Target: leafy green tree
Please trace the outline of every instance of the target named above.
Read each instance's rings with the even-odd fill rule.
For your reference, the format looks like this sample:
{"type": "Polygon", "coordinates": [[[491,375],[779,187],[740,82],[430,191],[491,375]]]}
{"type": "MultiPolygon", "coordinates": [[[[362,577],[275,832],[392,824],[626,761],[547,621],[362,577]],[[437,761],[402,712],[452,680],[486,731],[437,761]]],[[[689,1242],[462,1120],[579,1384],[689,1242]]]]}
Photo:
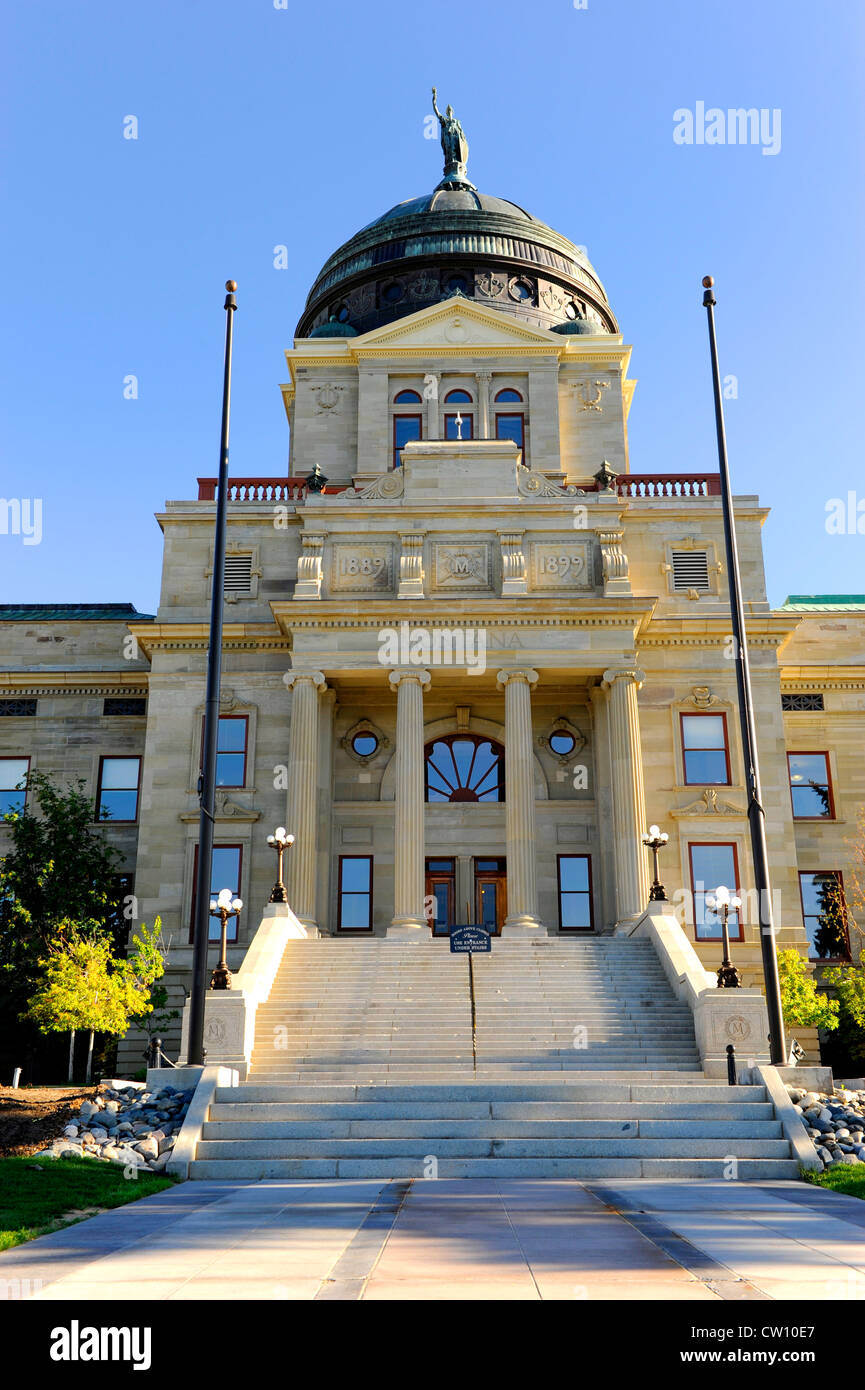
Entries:
{"type": "Polygon", "coordinates": [[[85,794],[83,780],[61,790],[46,774],[35,772],[29,775],[27,804],[21,811],[8,813],[3,819],[11,831],[11,847],[0,865],[0,994],[16,1015],[33,992],[41,976],[40,962],[56,947],[69,938],[107,939],[112,947],[122,948],[127,928],[118,911],[118,880],[122,858],[94,822],[93,800],[85,794]]]}
{"type": "Polygon", "coordinates": [[[857,1065],[865,1062],[865,966],[861,961],[857,964],[826,967],[822,972],[823,981],[834,989],[839,1013],[839,1041],[843,1044],[851,1065],[857,1065]]]}
{"type": "MultiPolygon", "coordinates": [[[[82,937],[75,932],[74,924],[66,923],[67,933],[52,947],[44,966],[43,980],[31,998],[24,1015],[43,1033],[70,1031],[85,1030],[89,1032],[86,1080],[91,1076],[94,1036],[96,1032],[120,1035],[127,1030],[131,1018],[144,1016],[152,1008],[151,988],[164,972],[164,960],[159,945],[161,921],[157,918],[152,930],[143,924],[133,938],[131,953],[124,959],[113,956],[111,942],[105,937],[82,937]]],[[[72,1062],[72,1043],[70,1049],[70,1081],[72,1062]]]]}
{"type": "Polygon", "coordinates": [[[778,953],[778,962],[784,1022],[797,1027],[820,1027],[830,1031],[838,1027],[839,1017],[839,1006],[837,1002],[818,992],[816,979],[807,972],[806,963],[795,949],[786,949],[778,953]]]}

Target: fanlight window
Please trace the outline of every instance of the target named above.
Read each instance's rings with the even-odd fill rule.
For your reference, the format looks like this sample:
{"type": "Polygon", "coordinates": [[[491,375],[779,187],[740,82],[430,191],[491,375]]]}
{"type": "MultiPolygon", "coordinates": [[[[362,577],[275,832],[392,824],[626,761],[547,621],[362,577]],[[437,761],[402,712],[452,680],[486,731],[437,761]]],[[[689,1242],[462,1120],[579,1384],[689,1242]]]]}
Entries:
{"type": "Polygon", "coordinates": [[[418,392],[411,389],[402,389],[394,396],[394,404],[410,404],[420,403],[422,398],[418,392]]]}
{"type": "Polygon", "coordinates": [[[504,800],[504,750],[501,745],[491,740],[472,735],[456,735],[436,740],[426,746],[426,801],[431,802],[496,802],[504,800]]]}
{"type": "Polygon", "coordinates": [[[453,404],[457,404],[461,403],[466,404],[472,403],[472,396],[465,390],[461,388],[450,390],[444,397],[445,403],[453,404]]]}
{"type": "Polygon", "coordinates": [[[522,395],[516,390],[511,388],[505,388],[498,392],[495,397],[495,403],[521,403],[523,399],[522,395]]]}

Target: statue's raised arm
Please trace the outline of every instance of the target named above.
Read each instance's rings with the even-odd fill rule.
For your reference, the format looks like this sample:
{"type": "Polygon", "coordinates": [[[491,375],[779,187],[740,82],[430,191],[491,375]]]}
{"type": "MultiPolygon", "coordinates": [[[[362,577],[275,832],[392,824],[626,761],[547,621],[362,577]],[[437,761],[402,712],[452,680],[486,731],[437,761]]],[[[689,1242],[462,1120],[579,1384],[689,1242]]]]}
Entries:
{"type": "Polygon", "coordinates": [[[468,155],[468,143],[461,125],[455,115],[451,105],[447,106],[444,115],[439,111],[437,104],[437,87],[432,87],[433,110],[440,123],[442,149],[444,157],[444,170],[445,178],[442,182],[468,184],[466,166],[468,155]]]}
{"type": "Polygon", "coordinates": [[[443,119],[442,115],[437,106],[437,89],[434,85],[432,88],[432,104],[434,113],[441,123],[443,119]]]}

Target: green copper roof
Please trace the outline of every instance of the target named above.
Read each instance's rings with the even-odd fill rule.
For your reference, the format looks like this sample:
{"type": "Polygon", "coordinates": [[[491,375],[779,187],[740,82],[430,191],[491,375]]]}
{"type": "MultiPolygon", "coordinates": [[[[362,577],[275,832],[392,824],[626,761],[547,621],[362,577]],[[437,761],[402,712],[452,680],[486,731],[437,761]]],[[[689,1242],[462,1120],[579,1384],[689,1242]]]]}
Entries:
{"type": "Polygon", "coordinates": [[[0,604],[0,621],[149,621],[153,621],[155,616],[138,612],[133,604],[128,603],[100,604],[28,604],[22,605],[0,604]]]}
{"type": "Polygon", "coordinates": [[[815,595],[789,595],[782,606],[782,610],[808,612],[833,611],[844,610],[865,612],[865,594],[848,594],[844,595],[819,594],[815,595]]]}

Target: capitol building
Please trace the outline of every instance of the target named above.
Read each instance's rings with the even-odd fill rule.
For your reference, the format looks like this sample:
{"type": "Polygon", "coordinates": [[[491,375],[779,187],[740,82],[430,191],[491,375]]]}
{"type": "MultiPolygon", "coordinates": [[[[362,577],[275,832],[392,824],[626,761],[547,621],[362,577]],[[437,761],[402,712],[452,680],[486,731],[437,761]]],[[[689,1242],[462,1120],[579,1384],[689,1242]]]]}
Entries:
{"type": "MultiPolygon", "coordinates": [[[[646,474],[628,448],[632,349],[598,273],[581,247],[508,199],[480,192],[470,179],[464,133],[450,111],[441,117],[445,171],[431,191],[385,209],[327,257],[301,309],[280,385],[289,438],[288,473],[230,478],[213,885],[241,896],[245,910],[229,922],[229,967],[239,970],[271,894],[276,861],[266,838],[281,824],[296,836],[285,862],[287,898],[302,935],[354,942],[432,940],[447,955],[450,925],[479,922],[504,943],[626,935],[649,902],[652,863],[642,841],[651,822],[670,835],[660,863],[668,901],[703,968],[713,973],[721,962],[721,922],[705,900],[722,883],[744,900],[730,921],[733,957],[748,987],[762,984],[718,475],[671,459],[671,473],[646,474]]],[[[182,1001],[189,988],[216,479],[188,479],[156,515],[165,544],[158,611],[150,616],[121,603],[0,606],[0,806],[14,810],[29,769],[84,781],[124,862],[122,889],[140,922],[160,917],[169,954],[166,982],[178,1017],[164,1047],[178,1055],[182,1001]]],[[[844,888],[852,876],[857,812],[865,800],[865,595],[796,595],[776,609],[768,603],[760,533],[781,475],[765,472],[766,498],[748,492],[735,498],[778,942],[815,961],[845,957],[844,888]]],[[[140,1067],[142,1037],[122,1041],[119,1066],[140,1067]]],[[[814,1033],[796,1035],[817,1060],[814,1033]]]]}

